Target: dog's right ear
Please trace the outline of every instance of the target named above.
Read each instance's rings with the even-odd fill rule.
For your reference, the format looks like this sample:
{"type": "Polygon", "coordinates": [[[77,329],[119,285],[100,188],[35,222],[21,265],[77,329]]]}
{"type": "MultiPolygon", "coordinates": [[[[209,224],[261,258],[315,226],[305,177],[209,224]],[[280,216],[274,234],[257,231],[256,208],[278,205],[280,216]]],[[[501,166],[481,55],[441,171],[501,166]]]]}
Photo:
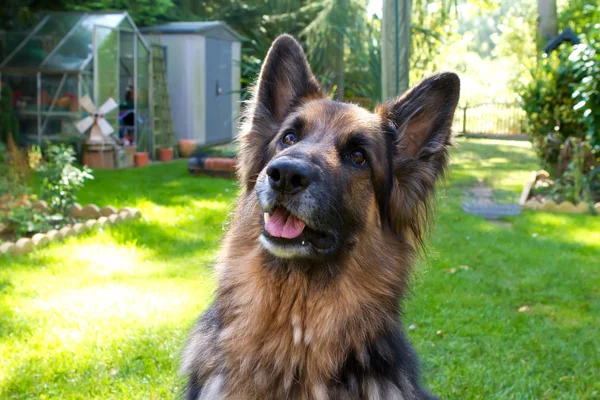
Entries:
{"type": "Polygon", "coordinates": [[[281,35],[273,42],[264,62],[261,71],[253,96],[249,104],[244,129],[239,139],[240,145],[238,174],[243,187],[247,189],[252,188],[255,180],[267,161],[267,146],[279,129],[285,117],[306,100],[324,97],[319,85],[311,70],[301,46],[291,35],[281,35]]]}

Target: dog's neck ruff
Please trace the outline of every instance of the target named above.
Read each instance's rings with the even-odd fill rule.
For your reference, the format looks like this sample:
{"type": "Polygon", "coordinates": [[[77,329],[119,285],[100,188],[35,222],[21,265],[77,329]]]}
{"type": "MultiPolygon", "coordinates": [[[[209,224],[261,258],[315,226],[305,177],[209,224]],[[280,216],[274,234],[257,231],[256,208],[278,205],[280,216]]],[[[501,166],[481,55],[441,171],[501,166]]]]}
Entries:
{"type": "Polygon", "coordinates": [[[350,256],[336,262],[339,272],[335,278],[325,282],[301,269],[294,267],[294,261],[279,261],[288,265],[279,271],[269,265],[269,256],[261,246],[246,235],[240,240],[242,232],[249,232],[248,218],[236,218],[226,238],[220,263],[217,268],[219,281],[218,298],[223,327],[219,337],[219,343],[227,358],[233,381],[243,385],[250,381],[260,388],[263,383],[272,388],[272,380],[277,378],[286,394],[298,385],[302,388],[315,388],[333,381],[349,355],[354,354],[360,360],[368,357],[367,344],[399,324],[398,303],[405,286],[412,257],[412,249],[395,238],[369,233],[359,240],[350,256]]]}

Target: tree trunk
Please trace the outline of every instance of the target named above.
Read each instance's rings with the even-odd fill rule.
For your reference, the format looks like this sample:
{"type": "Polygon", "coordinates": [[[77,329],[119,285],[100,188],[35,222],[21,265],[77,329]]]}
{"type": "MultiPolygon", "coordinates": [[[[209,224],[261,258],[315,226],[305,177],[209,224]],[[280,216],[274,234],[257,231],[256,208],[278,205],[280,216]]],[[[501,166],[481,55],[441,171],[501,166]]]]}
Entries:
{"type": "Polygon", "coordinates": [[[382,95],[384,100],[395,97],[408,89],[409,84],[409,80],[411,37],[411,18],[412,0],[383,0],[382,29],[382,95]]]}
{"type": "Polygon", "coordinates": [[[547,42],[554,38],[558,35],[558,24],[556,0],[538,0],[538,49],[541,51],[547,42]]]}
{"type": "Polygon", "coordinates": [[[336,100],[340,101],[344,101],[344,92],[345,88],[344,83],[344,32],[337,32],[336,43],[335,76],[335,83],[337,87],[335,96],[336,100]]]}

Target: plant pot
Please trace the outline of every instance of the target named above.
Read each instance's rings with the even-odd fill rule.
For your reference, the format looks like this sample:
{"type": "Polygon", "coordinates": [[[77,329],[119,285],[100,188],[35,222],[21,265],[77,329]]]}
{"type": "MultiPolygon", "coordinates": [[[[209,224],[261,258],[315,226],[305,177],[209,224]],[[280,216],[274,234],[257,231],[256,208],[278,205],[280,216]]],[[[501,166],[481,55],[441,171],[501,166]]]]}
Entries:
{"type": "Polygon", "coordinates": [[[108,145],[102,144],[87,144],[83,153],[82,164],[94,169],[115,169],[114,154],[113,147],[108,145]]]}
{"type": "Polygon", "coordinates": [[[135,162],[136,167],[140,167],[148,165],[148,153],[146,152],[136,152],[134,156],[135,162]]]}
{"type": "Polygon", "coordinates": [[[204,159],[204,171],[227,172],[235,172],[236,167],[237,163],[237,160],[233,158],[220,158],[213,157],[204,159]]]}
{"type": "Polygon", "coordinates": [[[172,161],[173,159],[173,149],[171,148],[159,148],[158,151],[158,156],[159,160],[165,162],[172,161]]]}
{"type": "Polygon", "coordinates": [[[195,140],[185,139],[181,139],[178,141],[179,149],[179,156],[185,158],[189,158],[196,149],[198,146],[195,140]]]}

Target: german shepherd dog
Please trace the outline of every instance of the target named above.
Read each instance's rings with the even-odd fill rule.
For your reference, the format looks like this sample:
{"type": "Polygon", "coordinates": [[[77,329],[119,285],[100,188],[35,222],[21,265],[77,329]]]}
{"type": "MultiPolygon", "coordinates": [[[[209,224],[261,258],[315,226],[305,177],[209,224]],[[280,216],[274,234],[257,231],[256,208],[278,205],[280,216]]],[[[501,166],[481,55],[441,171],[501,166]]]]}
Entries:
{"type": "Polygon", "coordinates": [[[418,253],[428,222],[429,206],[437,179],[447,166],[453,115],[459,98],[460,82],[455,73],[442,73],[425,80],[399,98],[376,108],[374,114],[356,105],[331,101],[318,85],[300,45],[288,34],[276,38],[264,62],[241,134],[238,174],[242,190],[216,265],[218,284],[215,300],[193,329],[183,354],[182,372],[188,378],[187,399],[434,399],[419,383],[418,362],[401,325],[399,305],[406,292],[413,261],[418,253]]]}

